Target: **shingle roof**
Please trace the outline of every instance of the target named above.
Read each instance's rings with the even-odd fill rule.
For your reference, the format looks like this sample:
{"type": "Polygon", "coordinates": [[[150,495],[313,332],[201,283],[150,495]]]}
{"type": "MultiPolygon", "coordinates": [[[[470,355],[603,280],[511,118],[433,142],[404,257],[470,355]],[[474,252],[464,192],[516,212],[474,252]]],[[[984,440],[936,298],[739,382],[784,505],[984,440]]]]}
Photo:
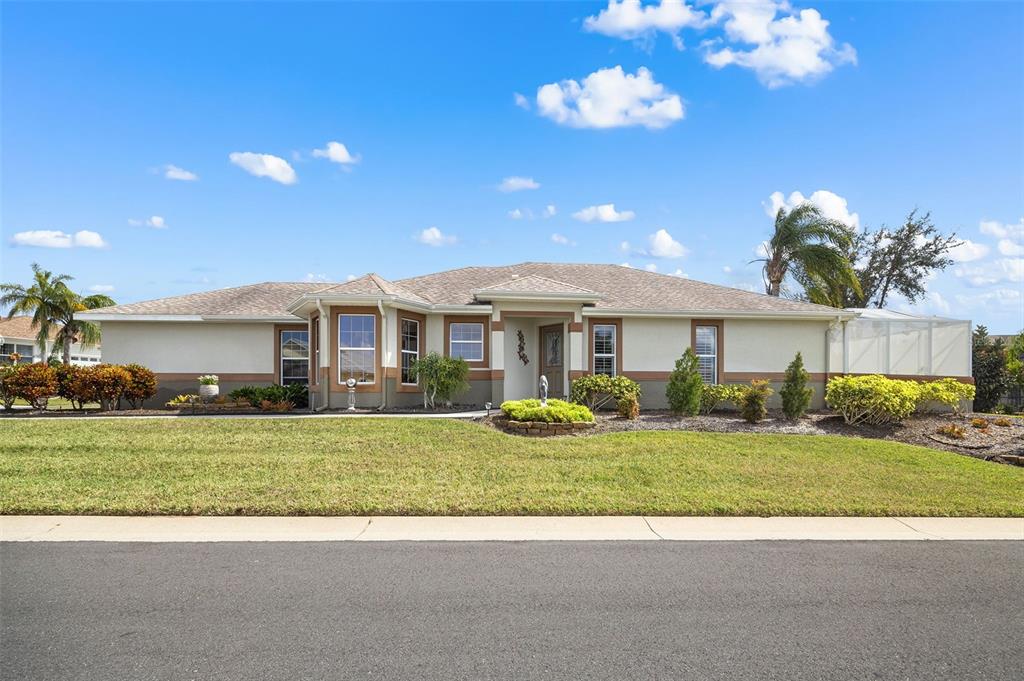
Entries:
{"type": "Polygon", "coordinates": [[[470,267],[400,280],[396,284],[435,304],[471,304],[475,302],[472,291],[501,285],[517,275],[522,278],[531,276],[561,282],[572,282],[573,287],[581,287],[604,296],[594,304],[595,309],[766,312],[824,312],[832,308],[701,282],[694,280],[615,265],[550,263],[527,262],[515,265],[494,267],[470,267]]]}
{"type": "Polygon", "coordinates": [[[158,315],[234,315],[241,317],[288,316],[287,306],[301,295],[324,288],[324,283],[307,283],[265,282],[263,283],[184,295],[90,310],[89,314],[158,315]]]}
{"type": "MultiPolygon", "coordinates": [[[[32,317],[28,316],[14,316],[9,319],[0,315],[0,337],[7,339],[15,338],[20,339],[35,339],[38,333],[38,328],[33,324],[32,317]]],[[[51,340],[56,336],[58,329],[55,325],[51,330],[50,335],[51,340]]]]}
{"type": "Polygon", "coordinates": [[[567,294],[573,295],[584,294],[595,294],[596,292],[582,287],[531,274],[525,276],[515,275],[509,280],[478,288],[477,291],[501,292],[567,294]]]}
{"type": "Polygon", "coordinates": [[[832,308],[616,265],[547,263],[528,262],[515,265],[491,267],[468,267],[394,281],[371,274],[341,284],[270,282],[97,309],[89,313],[135,315],[192,315],[289,316],[288,307],[304,294],[330,295],[393,295],[423,304],[452,305],[481,304],[474,292],[481,290],[597,294],[601,296],[594,304],[594,309],[634,310],[809,313],[838,312],[832,308]]]}

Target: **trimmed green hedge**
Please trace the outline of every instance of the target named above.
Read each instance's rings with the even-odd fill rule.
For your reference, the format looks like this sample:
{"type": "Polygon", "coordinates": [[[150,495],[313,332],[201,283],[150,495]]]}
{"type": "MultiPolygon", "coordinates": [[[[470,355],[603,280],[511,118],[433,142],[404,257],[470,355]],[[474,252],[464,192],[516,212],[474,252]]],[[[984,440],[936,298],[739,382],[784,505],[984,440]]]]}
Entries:
{"type": "Polygon", "coordinates": [[[541,401],[535,398],[502,402],[500,409],[509,420],[525,422],[529,421],[555,423],[592,422],[594,417],[590,409],[584,405],[571,403],[556,399],[548,399],[546,407],[541,406],[541,401]]]}

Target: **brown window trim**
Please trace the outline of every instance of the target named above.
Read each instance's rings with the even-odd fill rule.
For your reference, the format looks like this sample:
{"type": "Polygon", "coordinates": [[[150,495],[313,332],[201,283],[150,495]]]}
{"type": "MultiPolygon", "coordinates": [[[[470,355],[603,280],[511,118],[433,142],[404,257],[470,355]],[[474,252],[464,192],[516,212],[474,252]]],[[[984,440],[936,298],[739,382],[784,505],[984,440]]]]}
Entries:
{"type": "Polygon", "coordinates": [[[716,351],[717,355],[716,370],[716,383],[724,383],[726,379],[724,357],[725,338],[724,329],[724,319],[691,319],[690,347],[696,354],[696,331],[698,326],[713,326],[717,328],[716,337],[716,351]]]}
{"type": "Polygon", "coordinates": [[[593,364],[594,330],[595,325],[611,325],[615,327],[615,376],[624,375],[624,369],[622,359],[623,355],[622,318],[587,318],[587,326],[586,369],[587,373],[592,375],[594,372],[593,364]]]}
{"type": "Polygon", "coordinates": [[[479,323],[483,325],[483,357],[481,361],[466,361],[472,370],[490,369],[490,351],[491,319],[490,315],[463,315],[455,316],[445,315],[443,321],[444,357],[450,357],[450,327],[452,323],[479,323]]]}
{"type": "Polygon", "coordinates": [[[426,348],[426,315],[399,309],[397,313],[397,319],[395,340],[396,371],[395,375],[397,392],[408,393],[419,393],[423,391],[419,384],[406,384],[401,382],[401,354],[401,337],[402,319],[419,322],[418,345],[419,358],[425,356],[426,348]]]}
{"type": "Polygon", "coordinates": [[[366,315],[372,315],[375,320],[375,345],[374,349],[375,363],[375,382],[371,384],[358,384],[355,388],[356,392],[369,392],[376,393],[381,391],[385,381],[383,370],[381,364],[381,321],[378,308],[369,306],[331,306],[330,311],[331,326],[330,331],[330,391],[335,392],[347,392],[348,388],[339,380],[340,364],[339,334],[340,318],[341,314],[366,315]]]}
{"type": "MultiPolygon", "coordinates": [[[[308,324],[274,324],[274,370],[273,372],[275,384],[283,385],[281,349],[281,333],[284,331],[309,331],[308,324]]],[[[312,346],[310,346],[308,364],[312,364],[312,346]]]]}

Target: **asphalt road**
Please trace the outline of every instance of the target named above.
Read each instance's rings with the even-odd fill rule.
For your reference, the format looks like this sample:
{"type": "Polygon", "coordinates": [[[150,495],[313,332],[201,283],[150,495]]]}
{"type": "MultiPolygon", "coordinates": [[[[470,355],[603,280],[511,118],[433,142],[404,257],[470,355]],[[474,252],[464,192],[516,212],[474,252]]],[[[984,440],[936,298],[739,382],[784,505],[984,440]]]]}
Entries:
{"type": "Polygon", "coordinates": [[[533,543],[242,543],[196,544],[24,543],[0,545],[0,674],[6,679],[509,679],[1020,679],[1024,668],[1024,542],[939,542],[533,543]]]}

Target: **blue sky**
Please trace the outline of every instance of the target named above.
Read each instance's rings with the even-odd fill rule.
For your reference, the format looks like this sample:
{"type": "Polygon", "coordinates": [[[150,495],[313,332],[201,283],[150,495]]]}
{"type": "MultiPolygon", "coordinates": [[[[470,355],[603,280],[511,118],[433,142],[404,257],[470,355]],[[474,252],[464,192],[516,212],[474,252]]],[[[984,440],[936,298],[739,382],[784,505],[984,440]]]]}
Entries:
{"type": "Polygon", "coordinates": [[[1021,3],[811,3],[612,4],[602,3],[222,3],[4,3],[2,10],[2,181],[0,281],[26,280],[30,262],[74,275],[81,291],[104,290],[121,303],[266,280],[341,279],[373,270],[391,279],[460,266],[533,260],[624,263],[760,291],[760,268],[749,263],[772,224],[765,206],[811,197],[830,212],[869,228],[898,224],[913,207],[930,211],[937,226],[968,239],[955,265],[929,283],[929,297],[915,309],[987,323],[993,332],[1013,333],[1024,325],[1021,247],[1024,216],[1024,7],[1021,3]]]}

